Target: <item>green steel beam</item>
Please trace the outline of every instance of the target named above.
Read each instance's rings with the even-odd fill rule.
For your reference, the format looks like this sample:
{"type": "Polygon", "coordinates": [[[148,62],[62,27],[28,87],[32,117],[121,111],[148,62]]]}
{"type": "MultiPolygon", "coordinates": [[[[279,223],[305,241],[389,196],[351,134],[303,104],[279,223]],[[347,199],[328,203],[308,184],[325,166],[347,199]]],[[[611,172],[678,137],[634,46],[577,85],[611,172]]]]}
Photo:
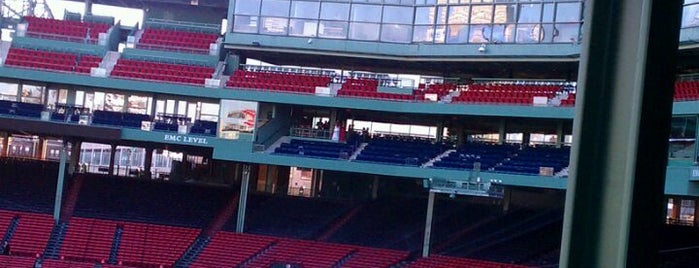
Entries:
{"type": "Polygon", "coordinates": [[[625,0],[587,0],[583,45],[581,56],[579,86],[582,90],[577,103],[571,173],[567,193],[560,267],[657,267],[657,234],[662,223],[663,191],[672,105],[672,92],[680,23],[681,1],[625,0]]]}

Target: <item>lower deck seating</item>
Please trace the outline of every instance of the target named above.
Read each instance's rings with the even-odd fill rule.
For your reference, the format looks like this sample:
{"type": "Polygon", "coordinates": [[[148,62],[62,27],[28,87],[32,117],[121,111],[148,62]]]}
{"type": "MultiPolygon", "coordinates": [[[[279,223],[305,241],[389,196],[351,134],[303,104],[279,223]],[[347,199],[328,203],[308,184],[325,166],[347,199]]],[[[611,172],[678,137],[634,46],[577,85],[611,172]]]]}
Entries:
{"type": "Polygon", "coordinates": [[[41,113],[44,109],[44,106],[40,104],[28,103],[19,102],[3,100],[0,100],[0,114],[7,115],[29,117],[37,118],[41,117],[41,113]]]}
{"type": "Polygon", "coordinates": [[[261,236],[226,232],[218,232],[211,240],[209,244],[204,249],[192,265],[189,266],[192,268],[224,267],[238,267],[244,262],[269,247],[278,240],[272,237],[261,236]]]}
{"type": "Polygon", "coordinates": [[[266,268],[276,264],[291,264],[306,268],[322,268],[333,267],[350,254],[354,250],[352,246],[300,240],[282,240],[249,263],[246,267],[257,268],[266,268]]]}
{"type": "Polygon", "coordinates": [[[137,79],[163,81],[173,83],[193,84],[204,85],[206,78],[211,78],[214,72],[214,68],[207,66],[189,65],[181,64],[165,63],[127,59],[119,59],[110,75],[114,77],[137,79]]]}
{"type": "Polygon", "coordinates": [[[9,51],[4,65],[12,66],[36,69],[42,69],[56,71],[71,72],[75,70],[75,65],[77,61],[77,55],[68,53],[57,52],[38,50],[19,48],[12,47],[9,51]]]}
{"type": "Polygon", "coordinates": [[[518,149],[512,145],[493,145],[482,143],[469,143],[460,148],[452,152],[433,163],[433,167],[460,169],[474,169],[475,163],[480,163],[480,170],[488,170],[494,167],[503,161],[518,149]]]}
{"type": "Polygon", "coordinates": [[[128,265],[133,265],[146,264],[156,267],[160,265],[172,265],[183,253],[194,240],[198,234],[199,229],[136,223],[124,223],[123,228],[123,232],[118,256],[118,260],[128,265]]]}
{"type": "Polygon", "coordinates": [[[287,143],[282,143],[279,147],[275,149],[275,153],[307,156],[329,158],[340,158],[347,159],[357,149],[352,145],[344,143],[317,141],[293,139],[287,143]]]}
{"type": "Polygon", "coordinates": [[[54,221],[50,215],[44,214],[28,213],[24,212],[20,214],[19,223],[13,237],[10,242],[11,244],[11,250],[13,255],[28,256],[34,256],[37,254],[42,254],[47,244],[54,221]]]}
{"type": "Polygon", "coordinates": [[[341,267],[346,268],[364,268],[368,267],[383,268],[391,267],[396,264],[408,258],[410,252],[385,249],[367,248],[358,248],[356,252],[349,259],[343,263],[341,267]]]}
{"type": "Polygon", "coordinates": [[[554,173],[561,171],[564,168],[568,166],[570,158],[570,147],[554,148],[556,147],[527,147],[517,152],[512,157],[502,162],[501,165],[494,167],[494,170],[498,171],[522,173],[527,174],[539,174],[542,167],[552,167],[554,173]]]}
{"type": "Polygon", "coordinates": [[[419,166],[440,154],[446,150],[447,146],[443,144],[433,143],[429,140],[425,140],[406,138],[387,137],[385,138],[376,138],[370,142],[361,152],[356,159],[361,161],[376,162],[414,166],[419,166]]]}
{"type": "Polygon", "coordinates": [[[458,267],[481,268],[523,268],[527,266],[508,264],[486,261],[471,259],[460,258],[445,256],[437,255],[433,255],[426,258],[422,258],[404,267],[411,268],[451,268],[458,267]]]}
{"type": "Polygon", "coordinates": [[[69,222],[64,240],[61,248],[60,255],[66,259],[81,261],[89,261],[100,262],[109,258],[109,254],[113,243],[116,227],[120,223],[113,221],[73,217],[69,222]]]}

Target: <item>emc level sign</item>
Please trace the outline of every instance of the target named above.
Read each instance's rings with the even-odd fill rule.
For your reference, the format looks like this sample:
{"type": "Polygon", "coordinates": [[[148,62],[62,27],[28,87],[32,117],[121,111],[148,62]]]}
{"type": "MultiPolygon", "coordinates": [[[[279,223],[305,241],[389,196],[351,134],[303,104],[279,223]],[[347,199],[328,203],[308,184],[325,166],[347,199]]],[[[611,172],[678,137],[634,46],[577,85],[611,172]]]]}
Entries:
{"type": "Polygon", "coordinates": [[[184,144],[190,144],[197,145],[195,144],[207,145],[208,143],[207,138],[201,137],[195,137],[183,135],[181,135],[165,134],[163,139],[164,141],[181,143],[184,144]]]}

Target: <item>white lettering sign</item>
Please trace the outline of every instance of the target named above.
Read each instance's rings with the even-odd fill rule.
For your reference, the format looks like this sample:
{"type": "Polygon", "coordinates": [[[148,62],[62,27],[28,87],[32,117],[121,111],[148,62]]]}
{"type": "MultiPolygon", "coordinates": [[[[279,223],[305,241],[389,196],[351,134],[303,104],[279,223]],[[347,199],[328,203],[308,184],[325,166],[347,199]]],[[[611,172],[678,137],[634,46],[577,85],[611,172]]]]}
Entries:
{"type": "Polygon", "coordinates": [[[692,169],[692,177],[699,177],[699,169],[692,169]]]}
{"type": "Polygon", "coordinates": [[[186,144],[204,144],[204,145],[208,144],[207,138],[201,137],[194,137],[190,136],[180,135],[165,134],[163,140],[166,141],[181,143],[186,144]]]}

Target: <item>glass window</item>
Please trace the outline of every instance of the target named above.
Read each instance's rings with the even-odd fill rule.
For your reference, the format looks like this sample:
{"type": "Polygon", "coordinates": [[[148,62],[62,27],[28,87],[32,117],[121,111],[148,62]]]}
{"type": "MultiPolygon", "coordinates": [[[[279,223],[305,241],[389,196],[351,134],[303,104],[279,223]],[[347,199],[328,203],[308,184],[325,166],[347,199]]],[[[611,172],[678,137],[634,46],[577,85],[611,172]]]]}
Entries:
{"type": "Polygon", "coordinates": [[[350,24],[349,39],[359,40],[374,41],[379,40],[379,24],[371,23],[363,23],[354,22],[350,24]]]}
{"type": "Polygon", "coordinates": [[[467,24],[469,21],[469,6],[450,6],[449,8],[448,23],[451,24],[467,24]]]}
{"type": "Polygon", "coordinates": [[[385,6],[383,13],[383,23],[408,24],[412,24],[412,17],[411,15],[413,11],[412,7],[390,6],[385,6]]]}
{"type": "Polygon", "coordinates": [[[516,14],[515,9],[515,5],[496,5],[494,9],[493,16],[493,22],[496,23],[514,23],[515,21],[516,14]]]}
{"type": "Polygon", "coordinates": [[[517,24],[516,41],[518,43],[536,43],[542,40],[542,38],[539,24],[517,24]]]}
{"type": "Polygon", "coordinates": [[[105,95],[105,101],[104,110],[107,111],[111,111],[122,112],[123,110],[124,105],[125,101],[125,96],[122,94],[118,94],[108,93],[106,94],[105,95]]]}
{"type": "Polygon", "coordinates": [[[235,13],[233,14],[252,15],[257,15],[259,14],[260,4],[260,0],[244,0],[242,1],[235,1],[235,13]]]}
{"type": "Polygon", "coordinates": [[[573,43],[578,42],[579,38],[579,30],[580,26],[576,23],[571,24],[556,24],[555,26],[556,32],[555,30],[553,42],[564,43],[573,43]]]}
{"type": "Polygon", "coordinates": [[[352,9],[351,22],[380,22],[381,14],[381,6],[377,5],[369,5],[353,4],[352,9]]]}
{"type": "Polygon", "coordinates": [[[492,29],[491,25],[471,25],[470,28],[470,33],[468,42],[473,43],[486,43],[490,42],[492,29]]]}
{"type": "Polygon", "coordinates": [[[699,26],[699,5],[689,5],[691,6],[687,6],[683,7],[682,23],[681,27],[692,27],[699,26]]]}
{"type": "Polygon", "coordinates": [[[434,7],[417,7],[415,10],[415,22],[413,22],[417,25],[424,24],[434,24],[435,20],[435,12],[436,8],[434,7]]]}
{"type": "Polygon", "coordinates": [[[442,26],[438,26],[435,28],[434,41],[436,43],[443,43],[445,42],[447,30],[445,25],[440,25],[442,26]]]}
{"type": "Polygon", "coordinates": [[[24,102],[30,103],[41,104],[42,102],[42,98],[45,87],[33,85],[23,84],[22,86],[22,90],[21,101],[24,102]]]}
{"type": "Polygon", "coordinates": [[[581,3],[558,3],[556,10],[556,22],[579,22],[581,18],[581,3]]]}
{"type": "Polygon", "coordinates": [[[340,3],[322,2],[321,7],[320,15],[321,19],[330,20],[336,20],[347,21],[349,17],[349,4],[340,3]]]}
{"type": "Polygon", "coordinates": [[[542,37],[542,42],[549,43],[553,42],[553,39],[554,35],[556,32],[554,28],[553,24],[542,24],[542,33],[543,39],[542,37]]]}
{"type": "Polygon", "coordinates": [[[542,22],[553,22],[554,20],[554,4],[544,4],[542,14],[542,22]]]}
{"type": "Polygon", "coordinates": [[[289,4],[290,6],[289,0],[263,0],[261,7],[261,15],[266,16],[289,17],[289,4]]]}
{"type": "Polygon", "coordinates": [[[18,84],[12,83],[6,83],[0,82],[0,94],[4,95],[8,95],[17,96],[18,90],[18,84]]]}
{"type": "Polygon", "coordinates": [[[127,111],[130,113],[144,114],[148,114],[148,107],[149,97],[145,96],[140,96],[132,95],[128,97],[128,107],[127,111]]]}
{"type": "Polygon", "coordinates": [[[464,43],[468,42],[469,32],[468,34],[469,26],[467,25],[449,25],[447,28],[447,33],[446,42],[449,43],[464,43]]]}
{"type": "Polygon", "coordinates": [[[492,19],[493,6],[489,5],[479,5],[475,6],[472,6],[471,11],[471,23],[474,24],[482,24],[491,23],[492,19]]]}
{"type": "Polygon", "coordinates": [[[233,32],[254,33],[258,32],[257,31],[259,18],[256,16],[251,16],[237,15],[234,18],[233,32]]]}
{"type": "Polygon", "coordinates": [[[281,35],[287,35],[287,30],[288,18],[267,17],[263,17],[262,20],[262,24],[260,29],[260,33],[266,34],[281,35]]]}
{"type": "MultiPolygon", "coordinates": [[[[437,10],[436,23],[439,24],[446,24],[447,20],[447,6],[439,6],[437,10]]],[[[467,22],[467,19],[466,20],[467,22]]]]}
{"type": "Polygon", "coordinates": [[[502,24],[498,25],[494,25],[492,31],[491,42],[498,43],[510,43],[514,42],[514,33],[515,25],[513,24],[502,24]]]}
{"type": "Polygon", "coordinates": [[[540,21],[541,19],[541,5],[539,4],[520,4],[519,16],[518,21],[520,23],[536,23],[540,21]]]}
{"type": "Polygon", "coordinates": [[[409,43],[411,39],[411,31],[412,25],[390,24],[383,24],[381,32],[381,41],[387,42],[404,43],[409,43]]]}
{"type": "Polygon", "coordinates": [[[289,25],[289,35],[296,36],[300,36],[315,37],[317,32],[318,22],[317,20],[293,19],[291,19],[289,25]]]}
{"type": "Polygon", "coordinates": [[[291,5],[291,18],[298,18],[317,19],[319,15],[319,8],[320,4],[317,2],[297,1],[293,1],[291,5]]]}
{"type": "Polygon", "coordinates": [[[348,23],[345,21],[320,21],[318,31],[318,36],[328,38],[346,38],[348,30],[348,23]]]}
{"type": "Polygon", "coordinates": [[[435,28],[434,26],[414,26],[412,42],[433,42],[434,38],[435,28]]]}

